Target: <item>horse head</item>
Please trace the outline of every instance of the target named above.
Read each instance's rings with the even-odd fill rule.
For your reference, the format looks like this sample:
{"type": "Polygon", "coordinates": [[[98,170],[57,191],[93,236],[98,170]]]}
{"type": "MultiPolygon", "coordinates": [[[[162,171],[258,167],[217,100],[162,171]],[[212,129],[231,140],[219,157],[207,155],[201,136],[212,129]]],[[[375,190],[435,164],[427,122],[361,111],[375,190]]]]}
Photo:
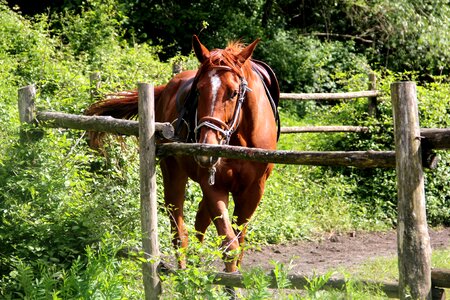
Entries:
{"type": "MultiPolygon", "coordinates": [[[[199,41],[198,37],[194,35],[193,40],[193,46],[195,54],[201,65],[197,74],[195,82],[198,95],[197,122],[195,129],[195,133],[197,142],[206,144],[217,145],[229,144],[232,135],[238,128],[242,118],[241,110],[247,94],[250,90],[245,76],[244,68],[252,68],[248,62],[259,40],[259,38],[245,48],[241,44],[236,42],[231,44],[225,49],[214,49],[210,51],[199,41]]],[[[203,156],[196,156],[195,159],[201,167],[210,168],[219,163],[219,158],[203,156]]]]}

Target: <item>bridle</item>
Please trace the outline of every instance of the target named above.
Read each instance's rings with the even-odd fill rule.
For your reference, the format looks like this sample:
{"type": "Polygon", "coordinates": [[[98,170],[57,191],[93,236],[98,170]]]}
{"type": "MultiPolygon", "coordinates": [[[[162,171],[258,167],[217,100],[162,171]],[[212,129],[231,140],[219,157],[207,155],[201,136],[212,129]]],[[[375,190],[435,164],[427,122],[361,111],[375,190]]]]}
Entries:
{"type": "MultiPolygon", "coordinates": [[[[239,121],[240,115],[242,108],[243,103],[246,97],[246,93],[252,90],[248,87],[248,83],[244,77],[238,75],[240,79],[240,82],[237,102],[231,123],[229,125],[223,121],[218,118],[211,116],[202,117],[198,122],[195,127],[194,131],[194,135],[197,143],[198,142],[197,138],[199,130],[203,127],[207,127],[220,132],[223,137],[219,144],[228,145],[230,141],[232,134],[235,132],[239,125],[239,121]]],[[[209,177],[208,181],[209,185],[214,185],[215,181],[216,168],[214,164],[213,166],[209,167],[209,177]]],[[[195,118],[195,119],[197,123],[197,118],[195,118]]]]}
{"type": "Polygon", "coordinates": [[[239,76],[240,82],[237,102],[231,123],[229,125],[223,121],[218,118],[210,116],[207,116],[200,119],[194,130],[196,141],[198,131],[203,127],[207,127],[217,131],[221,133],[223,137],[221,144],[228,145],[230,141],[232,134],[235,132],[239,125],[239,119],[242,108],[242,106],[246,96],[246,93],[252,89],[248,88],[248,83],[244,77],[239,76]]]}

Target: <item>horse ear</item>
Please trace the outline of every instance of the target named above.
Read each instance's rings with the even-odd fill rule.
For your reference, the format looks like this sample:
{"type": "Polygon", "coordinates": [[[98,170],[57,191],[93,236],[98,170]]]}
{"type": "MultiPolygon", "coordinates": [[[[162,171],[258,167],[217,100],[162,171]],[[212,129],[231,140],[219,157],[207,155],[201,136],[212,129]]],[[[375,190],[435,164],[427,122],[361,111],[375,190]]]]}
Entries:
{"type": "Polygon", "coordinates": [[[193,35],[192,42],[194,51],[196,56],[200,63],[203,63],[204,60],[210,57],[210,53],[208,49],[202,44],[197,36],[198,35],[193,35]]]}
{"type": "Polygon", "coordinates": [[[253,42],[242,50],[238,55],[238,58],[241,63],[245,63],[246,60],[251,57],[252,54],[257,44],[259,43],[260,39],[260,37],[253,42]]]}

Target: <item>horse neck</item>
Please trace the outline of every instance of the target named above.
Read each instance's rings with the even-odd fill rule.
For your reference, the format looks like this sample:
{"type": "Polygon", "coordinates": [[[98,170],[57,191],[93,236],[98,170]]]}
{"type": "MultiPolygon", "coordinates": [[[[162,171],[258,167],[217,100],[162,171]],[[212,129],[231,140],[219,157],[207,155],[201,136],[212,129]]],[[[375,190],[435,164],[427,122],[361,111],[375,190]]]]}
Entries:
{"type": "Polygon", "coordinates": [[[240,124],[236,132],[240,145],[254,147],[267,148],[271,149],[276,147],[276,126],[272,110],[263,85],[259,77],[254,72],[250,71],[244,73],[245,77],[248,82],[248,87],[252,90],[247,92],[247,95],[242,108],[240,119],[240,124]],[[268,126],[271,122],[273,122],[273,126],[268,126]]]}

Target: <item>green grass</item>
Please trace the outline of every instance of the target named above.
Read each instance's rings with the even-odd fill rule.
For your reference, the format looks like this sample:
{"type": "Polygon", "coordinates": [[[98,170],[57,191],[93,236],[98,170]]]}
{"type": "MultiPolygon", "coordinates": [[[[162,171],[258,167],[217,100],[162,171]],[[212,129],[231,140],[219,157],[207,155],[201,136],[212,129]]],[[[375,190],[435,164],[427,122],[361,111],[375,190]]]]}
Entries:
{"type": "MultiPolygon", "coordinates": [[[[352,271],[355,277],[360,278],[371,280],[384,280],[389,281],[398,280],[398,270],[397,257],[377,257],[366,262],[354,270],[352,271]]],[[[432,267],[437,268],[450,269],[450,247],[446,249],[433,250],[432,255],[432,267]]]]}

